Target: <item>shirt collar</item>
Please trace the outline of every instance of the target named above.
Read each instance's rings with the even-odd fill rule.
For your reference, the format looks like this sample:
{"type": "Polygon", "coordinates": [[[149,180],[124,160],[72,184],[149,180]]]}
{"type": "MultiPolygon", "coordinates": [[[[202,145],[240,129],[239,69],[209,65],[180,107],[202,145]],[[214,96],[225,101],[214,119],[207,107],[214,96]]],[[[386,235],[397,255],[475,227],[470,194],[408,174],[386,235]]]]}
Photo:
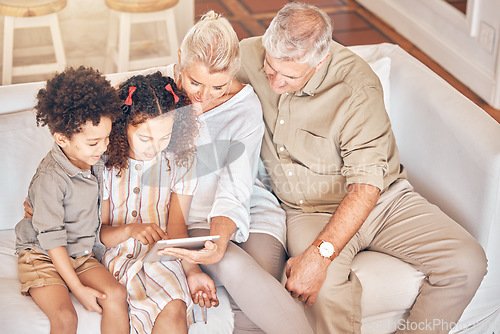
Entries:
{"type": "Polygon", "coordinates": [[[295,92],[295,95],[301,96],[305,95],[314,96],[318,88],[324,80],[328,72],[328,68],[331,61],[331,54],[330,56],[325,62],[319,70],[313,74],[313,75],[300,91],[295,92]]]}
{"type": "Polygon", "coordinates": [[[77,167],[71,163],[62,150],[60,146],[56,143],[54,143],[51,153],[52,156],[56,162],[70,177],[74,177],[78,175],[78,174],[82,174],[83,176],[88,178],[91,174],[91,170],[84,170],[77,167]]]}

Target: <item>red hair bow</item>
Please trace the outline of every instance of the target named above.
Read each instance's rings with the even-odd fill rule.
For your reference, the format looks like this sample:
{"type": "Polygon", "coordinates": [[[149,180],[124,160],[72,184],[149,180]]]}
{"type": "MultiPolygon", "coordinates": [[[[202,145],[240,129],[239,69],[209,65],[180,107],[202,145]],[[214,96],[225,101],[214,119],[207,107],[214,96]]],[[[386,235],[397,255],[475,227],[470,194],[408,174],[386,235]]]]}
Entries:
{"type": "Polygon", "coordinates": [[[127,98],[126,99],[125,104],[131,106],[133,102],[132,100],[132,96],[134,92],[135,92],[137,88],[134,86],[130,86],[129,89],[129,93],[127,98]]]}
{"type": "Polygon", "coordinates": [[[177,103],[179,101],[179,97],[175,94],[170,84],[167,84],[165,87],[165,89],[171,93],[173,95],[175,103],[177,103]]]}

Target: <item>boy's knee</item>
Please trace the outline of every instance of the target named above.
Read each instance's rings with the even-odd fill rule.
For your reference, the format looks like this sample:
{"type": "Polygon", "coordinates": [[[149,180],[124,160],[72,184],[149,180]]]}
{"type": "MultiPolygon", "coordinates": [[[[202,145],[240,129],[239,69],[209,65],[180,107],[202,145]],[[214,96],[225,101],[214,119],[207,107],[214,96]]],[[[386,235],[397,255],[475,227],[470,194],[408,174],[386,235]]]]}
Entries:
{"type": "Polygon", "coordinates": [[[77,312],[73,309],[61,309],[53,316],[49,319],[51,327],[55,332],[66,333],[76,333],[78,324],[77,312]]]}

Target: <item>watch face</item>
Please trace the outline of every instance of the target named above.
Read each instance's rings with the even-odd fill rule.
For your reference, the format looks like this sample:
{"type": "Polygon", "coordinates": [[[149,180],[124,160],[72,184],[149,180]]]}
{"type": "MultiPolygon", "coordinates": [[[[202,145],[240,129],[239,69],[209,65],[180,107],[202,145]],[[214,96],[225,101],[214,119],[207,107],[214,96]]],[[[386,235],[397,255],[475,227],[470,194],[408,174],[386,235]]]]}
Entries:
{"type": "Polygon", "coordinates": [[[319,248],[320,248],[320,254],[325,257],[329,257],[333,255],[334,253],[334,246],[329,242],[325,242],[322,242],[319,248]]]}

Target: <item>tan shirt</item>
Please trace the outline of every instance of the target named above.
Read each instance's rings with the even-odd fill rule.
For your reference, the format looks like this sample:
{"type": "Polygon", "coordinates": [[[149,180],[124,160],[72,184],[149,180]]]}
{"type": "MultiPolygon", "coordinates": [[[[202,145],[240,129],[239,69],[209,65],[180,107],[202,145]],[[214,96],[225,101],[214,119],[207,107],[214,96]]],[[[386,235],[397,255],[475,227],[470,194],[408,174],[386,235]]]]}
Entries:
{"type": "Polygon", "coordinates": [[[253,86],[261,101],[266,127],[261,153],[262,159],[271,179],[271,184],[275,193],[285,206],[305,212],[333,212],[347,193],[347,186],[354,183],[362,183],[377,186],[383,193],[397,178],[405,178],[404,168],[400,165],[398,152],[388,116],[385,110],[381,82],[366,62],[346,48],[335,42],[331,46],[330,55],[323,67],[307,82],[303,89],[294,93],[278,95],[271,90],[263,67],[265,54],[260,36],[241,41],[242,67],[238,75],[238,79],[253,86]]]}

